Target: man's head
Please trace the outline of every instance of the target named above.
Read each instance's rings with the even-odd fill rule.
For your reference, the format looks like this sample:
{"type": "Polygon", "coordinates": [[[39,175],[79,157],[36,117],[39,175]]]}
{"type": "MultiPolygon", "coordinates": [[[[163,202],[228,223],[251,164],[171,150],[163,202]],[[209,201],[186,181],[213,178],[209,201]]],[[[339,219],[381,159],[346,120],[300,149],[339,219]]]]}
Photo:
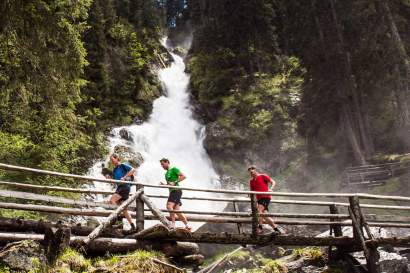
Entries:
{"type": "Polygon", "coordinates": [[[114,155],[113,153],[110,157],[111,162],[115,165],[113,166],[117,166],[121,164],[119,155],[114,153],[114,155]]]}
{"type": "Polygon", "coordinates": [[[258,174],[257,170],[255,166],[250,166],[248,169],[248,171],[251,177],[253,177],[253,178],[257,176],[258,174]]]}
{"type": "Polygon", "coordinates": [[[170,165],[170,161],[166,158],[162,158],[160,161],[161,166],[166,170],[168,170],[170,165]]]}

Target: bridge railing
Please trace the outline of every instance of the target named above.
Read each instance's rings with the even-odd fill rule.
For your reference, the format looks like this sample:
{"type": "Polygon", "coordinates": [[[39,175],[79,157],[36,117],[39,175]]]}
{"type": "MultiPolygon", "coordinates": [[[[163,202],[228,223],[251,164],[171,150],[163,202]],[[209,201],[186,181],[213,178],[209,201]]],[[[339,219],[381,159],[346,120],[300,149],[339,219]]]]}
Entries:
{"type": "MultiPolygon", "coordinates": [[[[224,194],[224,197],[183,197],[188,200],[232,203],[233,211],[198,211],[182,210],[181,212],[187,214],[190,221],[197,222],[222,223],[231,223],[238,224],[238,231],[242,230],[244,224],[252,224],[253,233],[257,225],[257,217],[272,216],[280,219],[275,220],[278,224],[293,225],[315,225],[352,226],[351,214],[347,213],[339,213],[337,208],[348,210],[351,206],[351,199],[363,200],[410,202],[410,197],[400,196],[387,196],[362,193],[306,193],[284,192],[263,192],[217,189],[209,189],[186,187],[178,187],[163,185],[156,185],[127,181],[127,183],[141,187],[164,188],[175,188],[195,192],[208,192],[224,194]],[[255,204],[255,194],[271,194],[275,197],[287,197],[293,199],[273,199],[271,203],[307,206],[327,206],[330,213],[270,213],[258,214],[255,204]],[[251,211],[241,212],[238,208],[237,203],[251,203],[251,211]],[[338,201],[327,201],[317,200],[318,198],[337,199],[338,201]],[[315,200],[297,200],[297,198],[312,198],[315,200]],[[340,202],[340,199],[344,199],[349,202],[340,202]]],[[[106,203],[64,198],[55,196],[11,190],[0,190],[0,197],[11,198],[56,204],[61,204],[61,207],[55,206],[0,202],[0,208],[26,210],[73,215],[96,216],[106,216],[117,207],[106,203]]],[[[108,195],[114,193],[113,191],[105,191],[80,188],[80,189],[56,186],[46,186],[6,181],[0,181],[0,186],[16,189],[36,191],[45,191],[68,192],[87,194],[103,194],[108,195]]],[[[10,165],[0,163],[0,169],[12,171],[28,172],[65,178],[73,178],[83,183],[88,183],[96,181],[104,183],[119,184],[118,180],[96,178],[88,176],[69,174],[10,165]]],[[[368,220],[368,226],[410,228],[410,218],[405,216],[380,215],[367,213],[363,217],[368,220]]],[[[410,211],[410,206],[383,204],[361,203],[360,209],[404,211],[410,211]]],[[[149,213],[151,209],[139,208],[139,213],[131,212],[132,217],[140,217],[139,221],[158,219],[155,215],[149,213]]],[[[146,194],[150,198],[166,198],[169,196],[157,194],[146,194]]],[[[142,204],[129,207],[136,209],[142,204]]],[[[160,212],[170,212],[164,209],[160,212]]]]}
{"type": "MultiPolygon", "coordinates": [[[[183,197],[191,200],[232,203],[234,211],[196,211],[186,210],[180,211],[187,214],[190,221],[214,223],[230,223],[237,224],[239,234],[215,234],[193,233],[188,235],[167,231],[155,234],[148,229],[139,232],[135,238],[140,239],[182,240],[194,242],[205,242],[239,244],[252,244],[281,243],[287,245],[322,245],[337,246],[339,251],[345,252],[363,250],[366,258],[369,273],[379,272],[377,245],[385,244],[401,246],[410,246],[410,237],[400,238],[374,238],[370,226],[410,228],[409,206],[399,205],[391,205],[392,202],[410,202],[410,197],[376,195],[361,193],[305,193],[283,192],[263,192],[217,189],[211,189],[180,187],[133,182],[125,182],[137,186],[137,192],[118,207],[101,202],[85,200],[78,200],[37,193],[44,191],[67,192],[85,194],[102,194],[107,195],[115,192],[56,186],[46,186],[6,181],[0,181],[0,186],[4,188],[10,188],[14,190],[0,190],[0,197],[16,199],[47,204],[28,204],[12,202],[0,202],[0,208],[7,209],[33,211],[66,215],[103,216],[108,218],[84,238],[80,240],[84,243],[88,244],[99,236],[102,232],[126,206],[136,210],[130,213],[136,219],[137,226],[140,231],[144,228],[144,220],[159,220],[165,227],[170,225],[163,212],[171,211],[158,209],[149,199],[154,198],[165,198],[169,196],[149,194],[145,195],[143,187],[162,188],[175,188],[195,192],[208,192],[224,194],[224,197],[183,197]],[[322,238],[303,236],[277,236],[257,235],[258,218],[267,216],[276,217],[275,223],[289,225],[328,225],[330,229],[330,236],[322,238]],[[256,194],[267,194],[277,197],[285,197],[292,198],[287,200],[275,198],[272,202],[278,204],[289,204],[301,206],[327,206],[330,213],[267,213],[259,214],[256,205],[256,194]],[[386,215],[364,213],[363,210],[400,211],[408,216],[386,215]],[[342,226],[351,226],[353,231],[353,238],[342,237],[343,233],[342,226]],[[251,211],[239,211],[237,203],[250,203],[251,211]],[[243,224],[252,224],[251,234],[246,234],[243,230],[243,224]],[[375,201],[378,204],[366,203],[361,205],[360,200],[375,201]],[[315,200],[294,200],[299,198],[311,198],[315,200]],[[320,198],[331,199],[331,201],[316,200],[320,198]],[[347,210],[347,213],[340,213],[339,209],[347,210]],[[16,189],[32,191],[16,191],[16,189]],[[135,201],[135,205],[130,204],[135,201]]],[[[73,178],[83,183],[87,183],[96,181],[106,183],[115,184],[122,183],[117,180],[96,178],[87,176],[62,173],[10,165],[0,163],[0,169],[12,171],[28,172],[65,178],[73,178]]],[[[2,237],[18,239],[15,234],[5,233],[2,237]]],[[[0,231],[3,225],[0,218],[0,231]]]]}

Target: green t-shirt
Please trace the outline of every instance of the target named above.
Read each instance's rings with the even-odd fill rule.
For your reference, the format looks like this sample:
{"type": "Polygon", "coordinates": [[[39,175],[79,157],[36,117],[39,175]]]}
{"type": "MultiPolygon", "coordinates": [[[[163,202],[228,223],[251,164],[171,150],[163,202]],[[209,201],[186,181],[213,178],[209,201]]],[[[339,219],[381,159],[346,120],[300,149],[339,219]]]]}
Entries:
{"type": "MultiPolygon", "coordinates": [[[[169,185],[170,183],[168,182],[175,182],[175,186],[179,186],[179,183],[178,178],[180,174],[181,173],[179,169],[175,167],[171,167],[173,168],[168,169],[166,173],[165,174],[165,180],[166,180],[169,185]]],[[[174,189],[170,189],[170,191],[176,190],[174,189]]]]}

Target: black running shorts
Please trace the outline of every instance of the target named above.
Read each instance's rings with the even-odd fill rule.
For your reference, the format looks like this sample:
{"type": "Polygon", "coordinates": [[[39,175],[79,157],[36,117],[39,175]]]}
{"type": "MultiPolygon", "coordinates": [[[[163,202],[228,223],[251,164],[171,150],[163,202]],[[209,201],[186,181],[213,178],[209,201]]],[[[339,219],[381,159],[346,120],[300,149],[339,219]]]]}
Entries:
{"type": "Polygon", "coordinates": [[[126,187],[119,187],[117,188],[115,193],[121,196],[121,199],[118,200],[121,201],[121,202],[127,200],[129,197],[130,192],[130,188],[126,187]]]}
{"type": "Polygon", "coordinates": [[[257,203],[263,205],[266,211],[268,211],[268,208],[270,203],[270,199],[268,198],[262,198],[258,200],[257,199],[257,203]]]}
{"type": "Polygon", "coordinates": [[[171,202],[179,205],[182,206],[181,200],[182,194],[182,190],[174,190],[170,192],[169,197],[167,201],[167,202],[171,202]]]}

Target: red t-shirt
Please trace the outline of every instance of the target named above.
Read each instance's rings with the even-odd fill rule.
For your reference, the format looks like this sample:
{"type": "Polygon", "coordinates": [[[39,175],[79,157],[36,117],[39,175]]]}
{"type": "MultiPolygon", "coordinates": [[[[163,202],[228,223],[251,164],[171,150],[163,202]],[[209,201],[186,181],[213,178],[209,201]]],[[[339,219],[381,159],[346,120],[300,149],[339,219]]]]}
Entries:
{"type": "MultiPolygon", "coordinates": [[[[257,177],[250,180],[250,187],[251,191],[255,191],[264,192],[269,191],[268,183],[269,184],[271,184],[271,180],[269,176],[264,174],[261,174],[257,176],[257,177]]],[[[271,195],[257,194],[256,196],[257,200],[264,198],[271,199],[271,195]]]]}

